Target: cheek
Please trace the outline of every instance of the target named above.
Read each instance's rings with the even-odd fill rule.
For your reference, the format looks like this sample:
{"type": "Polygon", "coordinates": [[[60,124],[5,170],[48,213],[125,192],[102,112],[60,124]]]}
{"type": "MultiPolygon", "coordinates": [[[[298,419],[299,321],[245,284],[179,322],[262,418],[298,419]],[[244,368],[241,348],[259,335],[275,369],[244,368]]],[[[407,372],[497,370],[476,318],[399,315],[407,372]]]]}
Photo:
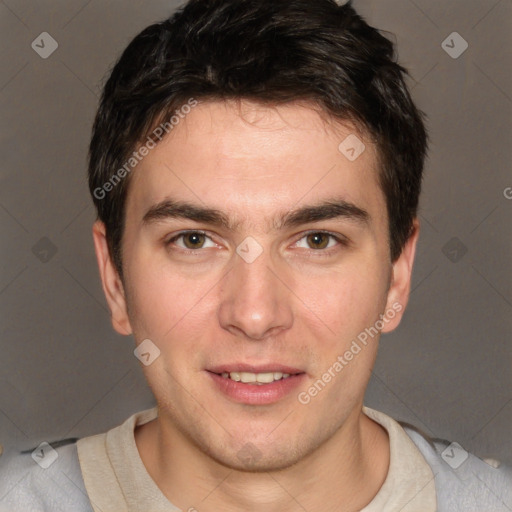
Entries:
{"type": "Polygon", "coordinates": [[[299,275],[295,280],[294,285],[295,294],[300,298],[308,310],[313,313],[312,318],[316,318],[319,328],[323,328],[328,337],[321,339],[322,345],[330,344],[337,349],[341,349],[361,332],[375,324],[386,305],[387,277],[380,268],[371,268],[370,263],[356,263],[322,274],[305,277],[299,275]]]}
{"type": "Polygon", "coordinates": [[[181,292],[182,287],[179,279],[172,279],[149,261],[138,261],[133,259],[126,274],[130,276],[127,288],[127,299],[130,318],[136,339],[143,338],[162,340],[178,321],[187,313],[187,301],[181,292]]]}
{"type": "Polygon", "coordinates": [[[321,415],[327,403],[331,413],[331,420],[335,421],[361,401],[371,375],[377,353],[379,335],[376,324],[385,307],[386,300],[386,282],[384,278],[378,279],[374,273],[360,273],[354,272],[341,272],[324,280],[322,290],[319,286],[311,295],[308,306],[321,321],[311,334],[310,342],[315,345],[315,352],[321,355],[314,366],[313,377],[309,388],[303,390],[301,398],[311,405],[311,414],[321,415]]]}
{"type": "Polygon", "coordinates": [[[212,305],[208,298],[218,278],[212,272],[206,273],[200,278],[192,278],[153,259],[140,257],[131,261],[127,274],[130,278],[127,296],[131,324],[137,341],[148,338],[155,342],[163,352],[187,351],[200,344],[201,334],[207,333],[207,322],[213,318],[211,309],[212,305]]]}

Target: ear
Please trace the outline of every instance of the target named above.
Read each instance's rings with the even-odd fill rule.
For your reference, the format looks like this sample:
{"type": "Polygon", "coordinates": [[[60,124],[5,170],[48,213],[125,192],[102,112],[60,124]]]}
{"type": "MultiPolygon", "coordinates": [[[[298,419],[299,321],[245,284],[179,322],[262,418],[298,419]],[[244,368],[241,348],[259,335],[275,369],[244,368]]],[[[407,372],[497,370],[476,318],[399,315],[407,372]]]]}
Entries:
{"type": "Polygon", "coordinates": [[[132,329],[129,321],[123,283],[112,261],[107,242],[105,225],[100,221],[96,221],[93,225],[92,231],[96,255],[102,282],[103,289],[111,314],[112,325],[117,332],[124,335],[128,335],[132,333],[132,329]]]}
{"type": "Polygon", "coordinates": [[[387,319],[382,330],[383,333],[392,331],[399,325],[409,299],[411,279],[416,247],[420,228],[418,219],[414,219],[412,232],[397,260],[393,263],[391,281],[387,297],[386,309],[384,315],[387,319]]]}

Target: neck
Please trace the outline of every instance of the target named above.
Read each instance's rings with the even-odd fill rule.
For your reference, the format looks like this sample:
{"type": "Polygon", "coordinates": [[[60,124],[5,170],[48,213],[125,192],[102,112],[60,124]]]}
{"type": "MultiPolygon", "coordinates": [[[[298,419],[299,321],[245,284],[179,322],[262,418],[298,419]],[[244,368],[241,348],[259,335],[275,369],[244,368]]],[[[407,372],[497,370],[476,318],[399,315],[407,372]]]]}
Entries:
{"type": "Polygon", "coordinates": [[[138,450],[145,467],[162,492],[171,503],[183,510],[210,512],[221,510],[228,512],[244,511],[293,512],[306,510],[310,512],[350,512],[359,510],[368,504],[378,492],[386,477],[389,465],[389,439],[385,429],[370,419],[359,409],[352,414],[344,424],[331,438],[293,466],[277,471],[259,472],[245,472],[229,468],[217,462],[201,451],[172,426],[163,425],[162,416],[136,429],[135,438],[138,450]]]}

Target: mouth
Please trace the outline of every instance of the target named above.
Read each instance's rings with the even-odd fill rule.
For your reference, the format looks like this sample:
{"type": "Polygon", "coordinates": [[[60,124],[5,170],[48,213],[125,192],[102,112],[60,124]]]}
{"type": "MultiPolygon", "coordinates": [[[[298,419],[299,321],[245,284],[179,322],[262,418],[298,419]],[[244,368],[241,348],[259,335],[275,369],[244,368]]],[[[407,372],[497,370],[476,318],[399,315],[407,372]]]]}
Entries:
{"type": "Polygon", "coordinates": [[[296,368],[280,365],[269,365],[257,367],[248,365],[227,365],[205,370],[215,384],[214,388],[224,396],[235,402],[253,405],[265,405],[275,403],[288,395],[305,381],[306,373],[296,368]]]}
{"type": "Polygon", "coordinates": [[[304,371],[298,368],[278,363],[269,363],[262,365],[253,365],[242,363],[233,363],[212,367],[206,370],[221,377],[246,384],[268,384],[277,381],[287,379],[293,376],[305,373],[304,371]]]}
{"type": "Polygon", "coordinates": [[[305,372],[287,373],[279,371],[261,372],[256,373],[252,372],[232,371],[230,372],[222,372],[220,373],[212,372],[221,377],[227,379],[245,384],[260,385],[269,384],[278,381],[287,379],[293,376],[301,374],[305,372]]]}

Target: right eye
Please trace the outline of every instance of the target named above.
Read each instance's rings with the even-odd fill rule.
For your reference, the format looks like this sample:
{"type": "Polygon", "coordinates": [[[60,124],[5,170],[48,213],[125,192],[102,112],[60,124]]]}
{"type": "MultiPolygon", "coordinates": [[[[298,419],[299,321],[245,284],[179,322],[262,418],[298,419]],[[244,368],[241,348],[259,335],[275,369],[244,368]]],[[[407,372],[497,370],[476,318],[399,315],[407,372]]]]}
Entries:
{"type": "Polygon", "coordinates": [[[168,246],[174,244],[182,249],[187,250],[195,250],[212,247],[215,247],[216,245],[210,237],[203,232],[199,231],[186,231],[177,234],[167,241],[166,244],[168,246]],[[206,241],[210,241],[210,245],[205,245],[206,241]]]}

